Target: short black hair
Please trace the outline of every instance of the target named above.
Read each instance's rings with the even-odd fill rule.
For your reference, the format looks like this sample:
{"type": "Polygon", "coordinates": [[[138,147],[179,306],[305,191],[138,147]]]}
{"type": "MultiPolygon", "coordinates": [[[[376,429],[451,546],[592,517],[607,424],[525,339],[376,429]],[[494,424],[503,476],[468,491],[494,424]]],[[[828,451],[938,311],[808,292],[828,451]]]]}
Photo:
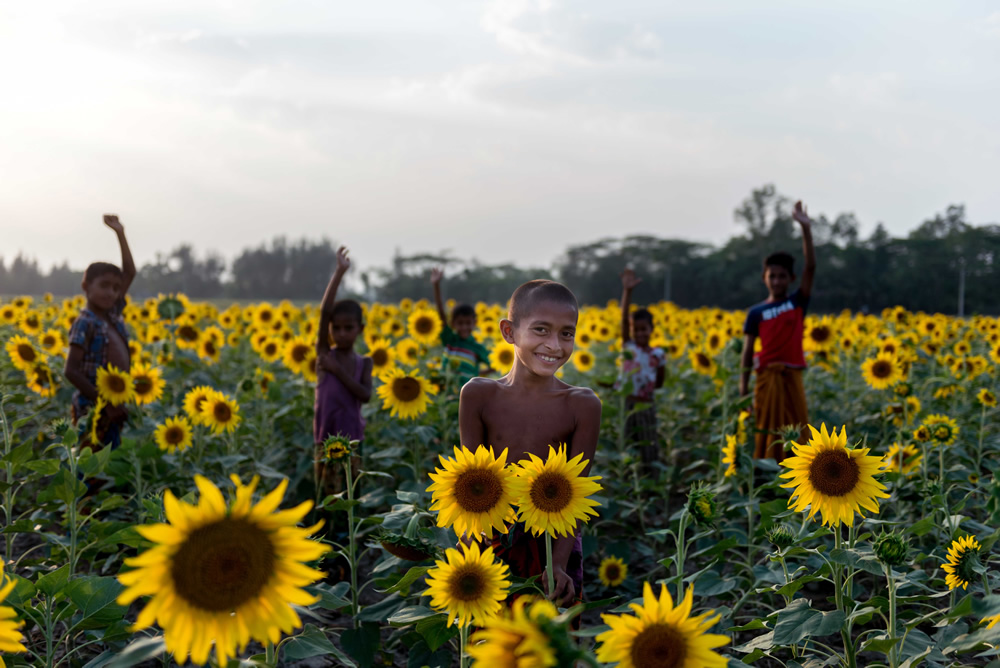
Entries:
{"type": "Polygon", "coordinates": [[[540,279],[536,279],[523,284],[516,289],[510,299],[508,313],[508,318],[516,325],[519,319],[524,316],[538,303],[542,301],[551,301],[572,306],[575,310],[579,310],[578,302],[574,294],[564,285],[555,281],[540,279]]]}
{"type": "Polygon", "coordinates": [[[117,266],[113,264],[105,262],[94,262],[87,267],[84,273],[84,282],[90,283],[96,280],[100,277],[106,274],[113,274],[123,279],[124,275],[121,269],[117,266]]]}
{"type": "Polygon", "coordinates": [[[357,301],[350,299],[336,301],[330,313],[331,320],[340,315],[344,315],[355,318],[359,325],[363,325],[363,311],[361,306],[357,301]]]}
{"type": "Polygon", "coordinates": [[[459,304],[453,308],[451,315],[452,323],[456,317],[476,317],[476,312],[474,307],[468,304],[459,304]]]}
{"type": "Polygon", "coordinates": [[[654,319],[652,313],[648,309],[640,308],[631,313],[631,318],[633,323],[641,321],[647,321],[653,327],[654,319]]]}
{"type": "Polygon", "coordinates": [[[786,269],[789,274],[794,274],[794,258],[791,254],[781,251],[770,254],[764,259],[763,268],[765,271],[770,266],[777,266],[786,269]]]}

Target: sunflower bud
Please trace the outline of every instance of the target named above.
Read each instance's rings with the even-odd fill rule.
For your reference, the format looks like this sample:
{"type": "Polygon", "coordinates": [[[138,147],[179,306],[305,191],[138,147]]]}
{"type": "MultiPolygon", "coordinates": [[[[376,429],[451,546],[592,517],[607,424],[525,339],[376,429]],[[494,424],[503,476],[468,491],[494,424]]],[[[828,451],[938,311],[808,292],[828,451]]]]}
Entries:
{"type": "Polygon", "coordinates": [[[902,381],[897,383],[893,386],[893,390],[897,397],[906,397],[910,395],[912,391],[912,386],[908,382],[902,381]]]}
{"type": "Polygon", "coordinates": [[[771,528],[766,535],[769,541],[778,549],[785,549],[795,544],[796,538],[792,530],[786,524],[779,524],[771,528]]]}
{"type": "Polygon", "coordinates": [[[350,455],[352,451],[352,447],[358,444],[359,441],[352,441],[342,436],[334,435],[325,440],[322,447],[322,454],[324,461],[329,462],[338,461],[350,455]]]}
{"type": "Polygon", "coordinates": [[[899,566],[903,564],[907,561],[908,551],[908,541],[903,535],[893,532],[881,534],[875,541],[874,546],[874,551],[879,560],[884,564],[890,566],[899,566]]]}
{"type": "Polygon", "coordinates": [[[931,436],[930,429],[926,425],[922,425],[913,431],[913,439],[918,442],[924,443],[930,440],[931,436]]]}
{"type": "Polygon", "coordinates": [[[699,524],[704,525],[712,525],[717,520],[718,516],[715,494],[708,488],[703,485],[696,485],[691,488],[688,496],[687,509],[699,524]]]}

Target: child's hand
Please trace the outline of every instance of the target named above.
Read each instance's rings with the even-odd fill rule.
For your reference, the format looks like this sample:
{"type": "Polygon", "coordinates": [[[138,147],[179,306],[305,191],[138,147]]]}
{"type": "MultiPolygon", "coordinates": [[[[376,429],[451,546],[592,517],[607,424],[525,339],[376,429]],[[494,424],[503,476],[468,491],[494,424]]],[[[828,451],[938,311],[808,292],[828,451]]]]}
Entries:
{"type": "Polygon", "coordinates": [[[336,374],[340,367],[333,353],[324,353],[319,356],[318,361],[319,366],[325,371],[332,374],[336,374]]]}
{"type": "Polygon", "coordinates": [[[634,289],[637,285],[641,283],[642,279],[636,276],[634,270],[627,268],[622,272],[621,277],[622,283],[624,288],[630,290],[634,289]]]}
{"type": "Polygon", "coordinates": [[[117,406],[109,406],[105,408],[105,414],[110,422],[113,423],[124,422],[128,415],[128,412],[125,406],[121,405],[117,406]]]}
{"type": "Polygon", "coordinates": [[[341,274],[345,273],[351,266],[351,262],[348,254],[349,252],[346,246],[341,246],[337,252],[337,266],[336,271],[341,274]]]}
{"type": "Polygon", "coordinates": [[[444,276],[444,272],[443,269],[439,267],[436,267],[431,269],[430,280],[433,285],[439,285],[444,276]]]}
{"type": "Polygon", "coordinates": [[[103,219],[104,224],[113,230],[117,233],[123,233],[123,226],[119,219],[117,215],[113,214],[104,214],[103,219]]]}
{"type": "Polygon", "coordinates": [[[809,228],[812,222],[807,214],[804,206],[801,200],[794,205],[792,216],[803,228],[809,228]]]}
{"type": "Polygon", "coordinates": [[[555,565],[553,569],[555,588],[555,592],[548,592],[548,580],[543,576],[542,581],[549,600],[554,600],[560,607],[567,607],[572,604],[576,596],[575,586],[573,581],[562,567],[555,565]]]}

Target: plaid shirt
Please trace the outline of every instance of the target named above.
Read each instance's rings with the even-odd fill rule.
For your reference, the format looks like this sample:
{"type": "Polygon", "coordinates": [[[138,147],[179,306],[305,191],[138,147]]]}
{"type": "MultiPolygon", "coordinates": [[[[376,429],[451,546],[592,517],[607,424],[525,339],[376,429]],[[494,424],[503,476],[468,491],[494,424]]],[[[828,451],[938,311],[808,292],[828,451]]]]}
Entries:
{"type": "MultiPolygon", "coordinates": [[[[96,385],[97,369],[107,366],[107,354],[111,333],[108,321],[87,308],[84,308],[73,323],[69,333],[69,344],[80,346],[84,351],[82,367],[89,381],[96,385]]],[[[128,337],[122,313],[126,303],[123,296],[108,313],[110,321],[127,345],[128,337]]],[[[78,390],[73,394],[72,403],[75,415],[80,416],[94,403],[84,396],[78,390]]]]}

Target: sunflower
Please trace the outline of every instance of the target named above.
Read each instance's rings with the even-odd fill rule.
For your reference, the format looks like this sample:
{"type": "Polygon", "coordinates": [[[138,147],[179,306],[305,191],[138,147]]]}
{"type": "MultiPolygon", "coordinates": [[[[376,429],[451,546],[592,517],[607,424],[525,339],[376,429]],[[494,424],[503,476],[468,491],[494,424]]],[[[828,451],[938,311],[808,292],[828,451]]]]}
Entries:
{"type": "MultiPolygon", "coordinates": [[[[201,335],[197,344],[196,350],[199,358],[209,365],[212,365],[218,362],[221,356],[222,341],[208,330],[205,330],[201,335]]],[[[209,328],[217,330],[217,328],[209,328]]]]}
{"type": "Polygon", "coordinates": [[[168,523],[137,526],[138,533],[155,545],[138,556],[126,559],[125,564],[135,568],[117,577],[125,588],[116,601],[126,607],[141,596],[151,596],[132,628],[142,630],[157,622],[162,629],[166,646],[180,664],[190,655],[192,663],[206,664],[214,642],[216,662],[223,666],[251,641],[276,644],[281,635],[301,626],[301,620],[291,605],[310,605],[318,599],[302,589],[325,575],[304,563],[318,559],[329,549],[310,537],[321,525],[301,529],[296,525],[312,508],[311,500],[285,511],[277,511],[289,482],[285,479],[254,506],[253,497],[259,477],[244,486],[234,474],[235,496],[228,505],[218,487],[201,475],[194,478],[201,495],[197,506],[178,500],[169,490],[164,493],[164,512],[168,523]]]}
{"type": "Polygon", "coordinates": [[[357,441],[351,441],[350,438],[338,435],[332,435],[323,442],[321,452],[322,462],[330,463],[339,461],[350,455],[353,449],[352,445],[357,445],[357,441]]]}
{"type": "Polygon", "coordinates": [[[716,374],[717,366],[715,361],[704,349],[691,349],[689,352],[689,359],[694,370],[703,375],[714,377],[716,374]]]}
{"type": "Polygon", "coordinates": [[[393,317],[388,319],[383,322],[380,328],[380,331],[383,336],[394,338],[401,336],[406,330],[406,328],[402,322],[397,318],[393,317]]]}
{"type": "Polygon", "coordinates": [[[374,337],[368,344],[368,356],[372,361],[372,372],[373,376],[379,377],[386,372],[394,368],[395,364],[396,351],[389,340],[379,337],[374,337]]]}
{"type": "Polygon", "coordinates": [[[500,340],[494,343],[489,359],[491,367],[501,374],[506,375],[513,366],[516,354],[514,346],[504,340],[500,340]]]}
{"type": "Polygon", "coordinates": [[[968,535],[952,542],[947,552],[947,561],[940,566],[946,573],[946,583],[950,590],[960,587],[964,590],[975,577],[981,566],[979,557],[980,545],[974,537],[968,535]]]}
{"type": "Polygon", "coordinates": [[[258,347],[258,353],[262,359],[268,362],[274,362],[280,359],[282,355],[284,347],[284,343],[279,339],[265,334],[258,347]]]}
{"type": "Polygon", "coordinates": [[[931,433],[929,428],[925,425],[922,425],[913,431],[913,439],[918,442],[923,443],[928,442],[931,438],[931,433]]]}
{"type": "Polygon", "coordinates": [[[794,489],[788,506],[799,512],[808,509],[809,518],[821,511],[824,525],[836,526],[842,522],[852,527],[855,512],[861,513],[861,507],[878,514],[879,508],[877,498],[888,498],[884,485],[873,478],[884,468],[883,458],[868,455],[869,448],[847,449],[846,428],[828,433],[824,423],[819,431],[810,425],[812,437],[807,445],[793,444],[794,457],[783,459],[781,465],[790,469],[779,476],[791,480],[781,486],[794,489]]]}
{"type": "Polygon", "coordinates": [[[129,374],[119,370],[113,365],[106,366],[108,367],[97,369],[96,384],[99,395],[106,399],[112,406],[117,406],[134,399],[133,382],[129,374]]]}
{"type": "Polygon", "coordinates": [[[305,339],[301,337],[293,337],[284,344],[282,359],[286,367],[295,373],[301,374],[304,367],[308,360],[310,351],[315,352],[315,348],[305,339]]]}
{"type": "Polygon", "coordinates": [[[506,597],[510,582],[506,578],[509,570],[506,564],[496,561],[491,546],[481,551],[478,543],[474,542],[470,545],[461,543],[462,552],[454,548],[447,549],[445,556],[447,561],[437,560],[436,565],[427,572],[428,588],[423,595],[431,596],[431,607],[448,613],[447,625],[451,626],[456,620],[459,627],[465,627],[474,621],[479,626],[499,612],[506,597]]]}
{"type": "Polygon", "coordinates": [[[957,383],[947,383],[940,386],[934,391],[933,398],[939,400],[948,398],[960,392],[964,392],[965,388],[957,383]]]}
{"type": "Polygon", "coordinates": [[[981,388],[977,394],[977,401],[984,407],[992,408],[997,406],[997,397],[992,391],[986,388],[981,388]]]}
{"type": "Polygon", "coordinates": [[[578,350],[573,354],[572,359],[574,365],[580,373],[588,373],[593,368],[595,361],[593,354],[587,350],[578,350]]]}
{"type": "Polygon", "coordinates": [[[39,338],[39,345],[44,351],[50,355],[61,355],[66,346],[66,341],[61,331],[56,329],[47,329],[39,338]]]}
{"type": "Polygon", "coordinates": [[[275,381],[275,376],[272,372],[259,368],[255,368],[255,375],[257,382],[262,394],[267,395],[271,383],[275,381]]]}
{"type": "Polygon", "coordinates": [[[277,313],[269,302],[262,302],[253,310],[253,322],[255,326],[262,329],[266,329],[272,327],[279,318],[277,313]]]}
{"type": "Polygon", "coordinates": [[[197,328],[192,324],[187,322],[178,325],[175,331],[175,341],[178,348],[189,350],[195,350],[201,338],[201,334],[197,328]]]}
{"type": "Polygon", "coordinates": [[[909,444],[902,446],[898,443],[893,443],[884,458],[885,470],[889,472],[901,473],[907,476],[919,470],[923,456],[915,445],[909,444]]]}
{"type": "Polygon", "coordinates": [[[420,360],[420,343],[409,337],[402,340],[396,344],[395,349],[396,357],[405,364],[409,366],[416,366],[420,360]]]}
{"type": "Polygon", "coordinates": [[[590,462],[582,459],[582,452],[567,462],[566,445],[561,445],[557,451],[550,444],[548,457],[545,462],[532,453],[528,453],[529,459],[520,461],[515,468],[516,477],[511,482],[515,503],[519,506],[518,519],[525,522],[526,529],[537,535],[546,532],[553,536],[568,535],[576,529],[577,520],[589,521],[588,515],[597,516],[593,508],[601,504],[587,497],[603,489],[598,482],[601,476],[585,477],[580,474],[590,462]]]}
{"type": "Polygon", "coordinates": [[[35,364],[42,361],[42,357],[31,342],[25,336],[17,335],[11,338],[5,345],[6,350],[14,366],[20,370],[27,371],[35,364]]]}
{"type": "Polygon", "coordinates": [[[862,373],[866,383],[874,389],[881,391],[904,379],[902,367],[897,356],[887,352],[879,352],[876,357],[866,359],[862,364],[862,373]]]}
{"type": "Polygon", "coordinates": [[[417,373],[408,373],[398,368],[393,368],[385,372],[381,377],[383,382],[377,389],[377,393],[383,401],[383,409],[390,410],[391,417],[400,417],[404,419],[413,419],[425,413],[430,400],[430,395],[437,394],[437,388],[417,373]]]}
{"type": "Polygon", "coordinates": [[[929,430],[930,438],[934,445],[940,445],[945,446],[952,445],[955,441],[960,429],[957,423],[954,419],[942,414],[933,414],[924,419],[923,424],[929,430]]]}
{"type": "Polygon", "coordinates": [[[429,475],[433,482],[426,490],[432,492],[431,511],[437,511],[437,527],[452,527],[459,536],[465,535],[474,538],[484,533],[492,539],[494,528],[501,533],[508,533],[506,521],[513,512],[512,501],[511,480],[514,474],[506,465],[507,450],[505,449],[496,457],[493,449],[479,445],[474,455],[465,445],[454,447],[455,459],[446,459],[442,454],[439,458],[442,466],[429,475]]]}
{"type": "MultiPolygon", "coordinates": [[[[22,642],[23,637],[19,630],[23,626],[23,622],[17,621],[15,610],[8,606],[0,605],[0,652],[18,653],[28,651],[22,642]]],[[[0,583],[7,580],[0,588],[0,604],[2,604],[16,586],[17,581],[6,577],[0,568],[0,583]]],[[[0,657],[0,665],[3,665],[3,661],[0,657]]]]}
{"type": "Polygon", "coordinates": [[[559,613],[549,601],[534,599],[530,596],[519,596],[510,608],[483,621],[483,628],[473,634],[466,649],[467,655],[473,659],[473,668],[493,668],[497,666],[505,666],[519,668],[545,668],[558,665],[557,652],[553,647],[549,637],[538,623],[544,618],[552,619],[559,613]]]}
{"type": "Polygon", "coordinates": [[[722,463],[727,465],[724,475],[725,479],[734,475],[738,472],[738,437],[734,435],[726,435],[726,445],[724,446],[723,453],[722,463]]]}
{"type": "Polygon", "coordinates": [[[210,427],[214,433],[231,432],[235,430],[241,420],[239,413],[239,406],[236,401],[223,393],[213,390],[206,398],[201,406],[201,422],[210,427]]]}
{"type": "Polygon", "coordinates": [[[186,392],[183,402],[183,408],[188,417],[193,424],[203,424],[202,415],[202,407],[204,403],[215,390],[209,386],[198,386],[186,392]]]}
{"type": "Polygon", "coordinates": [[[192,425],[185,417],[168,417],[165,422],[157,427],[154,433],[154,438],[160,449],[172,454],[178,451],[183,451],[192,445],[192,425]]]}
{"type": "Polygon", "coordinates": [[[29,309],[22,312],[18,321],[18,325],[22,332],[30,336],[36,336],[41,330],[42,324],[42,320],[38,311],[29,309]]]}
{"type": "Polygon", "coordinates": [[[599,567],[599,578],[602,584],[606,587],[616,587],[624,581],[627,575],[628,567],[620,557],[612,556],[602,560],[599,567]]]}
{"type": "Polygon", "coordinates": [[[133,384],[134,399],[137,405],[146,405],[158,400],[161,396],[166,384],[162,377],[161,369],[140,363],[132,366],[130,373],[133,384]]]}
{"type": "Polygon", "coordinates": [[[409,316],[407,322],[407,328],[410,336],[418,342],[429,346],[438,344],[443,327],[438,313],[431,309],[419,309],[413,311],[409,316]]]}
{"type": "Polygon", "coordinates": [[[51,371],[46,363],[41,362],[31,367],[31,369],[25,372],[27,387],[33,392],[42,397],[48,398],[54,396],[58,388],[52,375],[51,371]]]}
{"type": "Polygon", "coordinates": [[[828,315],[808,324],[804,337],[805,348],[810,351],[823,351],[832,348],[836,342],[833,321],[828,315]]]}
{"type": "Polygon", "coordinates": [[[725,668],[729,660],[712,650],[730,642],[727,636],[707,633],[720,617],[709,612],[692,618],[693,588],[689,588],[679,606],[675,607],[666,585],[661,585],[659,598],[654,596],[651,585],[647,581],[643,587],[643,604],[630,604],[636,616],[603,614],[601,619],[611,628],[597,636],[597,660],[603,662],[617,662],[618,668],[725,668]]]}
{"type": "Polygon", "coordinates": [[[7,304],[0,307],[0,324],[7,325],[12,325],[16,323],[20,314],[20,309],[12,304],[7,304]]]}
{"type": "Polygon", "coordinates": [[[311,383],[315,383],[318,379],[317,372],[318,358],[316,348],[310,348],[302,365],[300,373],[305,379],[311,383]]]}

